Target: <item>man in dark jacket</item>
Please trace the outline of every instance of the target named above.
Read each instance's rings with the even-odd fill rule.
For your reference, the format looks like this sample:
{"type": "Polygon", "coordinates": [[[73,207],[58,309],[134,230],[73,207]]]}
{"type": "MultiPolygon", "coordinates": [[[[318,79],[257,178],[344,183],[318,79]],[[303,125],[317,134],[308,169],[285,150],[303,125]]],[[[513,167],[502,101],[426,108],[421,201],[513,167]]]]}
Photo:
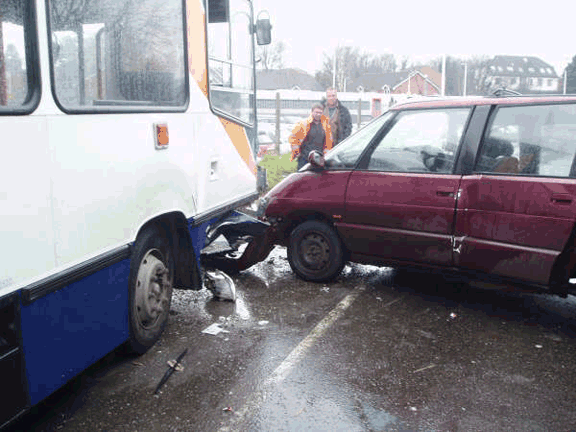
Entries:
{"type": "Polygon", "coordinates": [[[326,99],[322,101],[324,106],[324,115],[330,119],[333,141],[333,146],[335,146],[351,134],[352,128],[351,117],[349,111],[337,98],[337,90],[331,87],[326,90],[326,99]]]}

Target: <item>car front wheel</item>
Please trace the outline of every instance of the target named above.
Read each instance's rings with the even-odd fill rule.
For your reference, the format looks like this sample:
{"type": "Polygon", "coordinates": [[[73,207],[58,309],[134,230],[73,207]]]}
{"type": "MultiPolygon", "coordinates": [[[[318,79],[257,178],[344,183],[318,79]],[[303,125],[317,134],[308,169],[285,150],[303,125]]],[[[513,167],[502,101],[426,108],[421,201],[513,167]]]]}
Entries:
{"type": "Polygon", "coordinates": [[[332,279],[340,273],[344,265],[344,252],[342,244],[334,229],[322,222],[318,221],[306,221],[297,226],[292,232],[290,236],[287,252],[289,263],[293,271],[300,277],[305,280],[317,282],[327,281],[332,279]]]}

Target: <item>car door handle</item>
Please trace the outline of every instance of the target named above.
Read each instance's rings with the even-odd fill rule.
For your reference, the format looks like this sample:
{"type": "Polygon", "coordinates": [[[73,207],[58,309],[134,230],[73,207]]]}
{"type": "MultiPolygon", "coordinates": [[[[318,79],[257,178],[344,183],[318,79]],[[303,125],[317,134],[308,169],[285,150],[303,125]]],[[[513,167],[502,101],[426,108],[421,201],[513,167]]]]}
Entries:
{"type": "Polygon", "coordinates": [[[556,204],[558,204],[567,205],[572,203],[572,198],[570,195],[564,194],[553,194],[551,198],[551,201],[556,204]]]}
{"type": "Polygon", "coordinates": [[[452,188],[440,188],[436,191],[436,195],[444,197],[454,197],[454,189],[452,188]]]}

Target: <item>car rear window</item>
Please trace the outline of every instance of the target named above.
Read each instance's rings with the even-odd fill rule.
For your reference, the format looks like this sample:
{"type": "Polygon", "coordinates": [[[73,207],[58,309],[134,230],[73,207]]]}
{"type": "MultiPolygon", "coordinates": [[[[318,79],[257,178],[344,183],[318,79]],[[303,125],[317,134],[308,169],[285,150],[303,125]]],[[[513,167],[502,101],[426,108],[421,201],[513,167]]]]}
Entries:
{"type": "Polygon", "coordinates": [[[498,108],[494,115],[489,128],[481,145],[480,153],[476,161],[475,172],[534,176],[569,177],[576,177],[575,157],[576,153],[576,104],[545,105],[504,107],[498,108]]]}

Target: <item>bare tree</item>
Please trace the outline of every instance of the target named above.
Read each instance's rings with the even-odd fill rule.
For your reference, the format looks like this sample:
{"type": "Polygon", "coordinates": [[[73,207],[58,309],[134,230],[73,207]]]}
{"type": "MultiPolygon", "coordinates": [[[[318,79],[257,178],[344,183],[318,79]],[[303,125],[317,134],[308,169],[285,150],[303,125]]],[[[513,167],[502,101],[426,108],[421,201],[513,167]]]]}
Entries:
{"type": "Polygon", "coordinates": [[[400,65],[399,70],[402,71],[406,70],[409,66],[409,60],[410,60],[408,56],[402,56],[400,60],[400,65]]]}
{"type": "Polygon", "coordinates": [[[363,56],[360,52],[359,48],[346,46],[347,47],[339,47],[336,52],[337,57],[336,70],[336,88],[344,92],[346,90],[347,82],[348,80],[357,78],[359,71],[359,65],[363,56]]]}
{"type": "Polygon", "coordinates": [[[397,67],[397,63],[396,59],[393,54],[382,54],[376,58],[374,62],[374,66],[381,71],[388,72],[394,72],[397,67]]]}
{"type": "Polygon", "coordinates": [[[257,57],[259,57],[258,67],[264,70],[276,69],[280,69],[284,67],[284,55],[286,48],[286,44],[281,40],[268,45],[262,46],[257,46],[257,57]]]}
{"type": "MultiPolygon", "coordinates": [[[[466,84],[466,95],[484,95],[489,93],[494,84],[491,80],[489,71],[490,57],[485,55],[475,56],[469,59],[447,56],[446,61],[446,86],[445,91],[447,95],[462,95],[466,84]],[[465,75],[467,82],[464,84],[465,75]],[[465,73],[465,68],[467,68],[467,72],[465,73]]],[[[442,57],[437,57],[430,61],[430,67],[442,73],[442,57]]]]}
{"type": "Polygon", "coordinates": [[[350,82],[355,80],[364,74],[369,73],[381,73],[394,71],[396,68],[396,58],[391,54],[385,54],[377,56],[363,52],[358,47],[346,46],[336,48],[334,55],[324,54],[324,62],[321,70],[316,72],[316,79],[323,87],[327,87],[331,86],[335,77],[335,82],[337,90],[342,91],[346,91],[350,82]],[[334,75],[334,63],[336,63],[336,72],[334,75]],[[336,62],[334,62],[334,56],[336,56],[336,62]]]}
{"type": "Polygon", "coordinates": [[[484,95],[488,93],[492,86],[490,79],[489,69],[490,57],[485,55],[480,56],[476,56],[467,61],[468,73],[467,94],[484,95]]]}
{"type": "Polygon", "coordinates": [[[51,18],[55,27],[59,27],[62,23],[73,24],[80,24],[92,6],[93,0],[59,0],[51,3],[51,18]]]}
{"type": "Polygon", "coordinates": [[[565,68],[566,78],[566,90],[568,94],[572,94],[576,93],[576,54],[565,68]]]}

